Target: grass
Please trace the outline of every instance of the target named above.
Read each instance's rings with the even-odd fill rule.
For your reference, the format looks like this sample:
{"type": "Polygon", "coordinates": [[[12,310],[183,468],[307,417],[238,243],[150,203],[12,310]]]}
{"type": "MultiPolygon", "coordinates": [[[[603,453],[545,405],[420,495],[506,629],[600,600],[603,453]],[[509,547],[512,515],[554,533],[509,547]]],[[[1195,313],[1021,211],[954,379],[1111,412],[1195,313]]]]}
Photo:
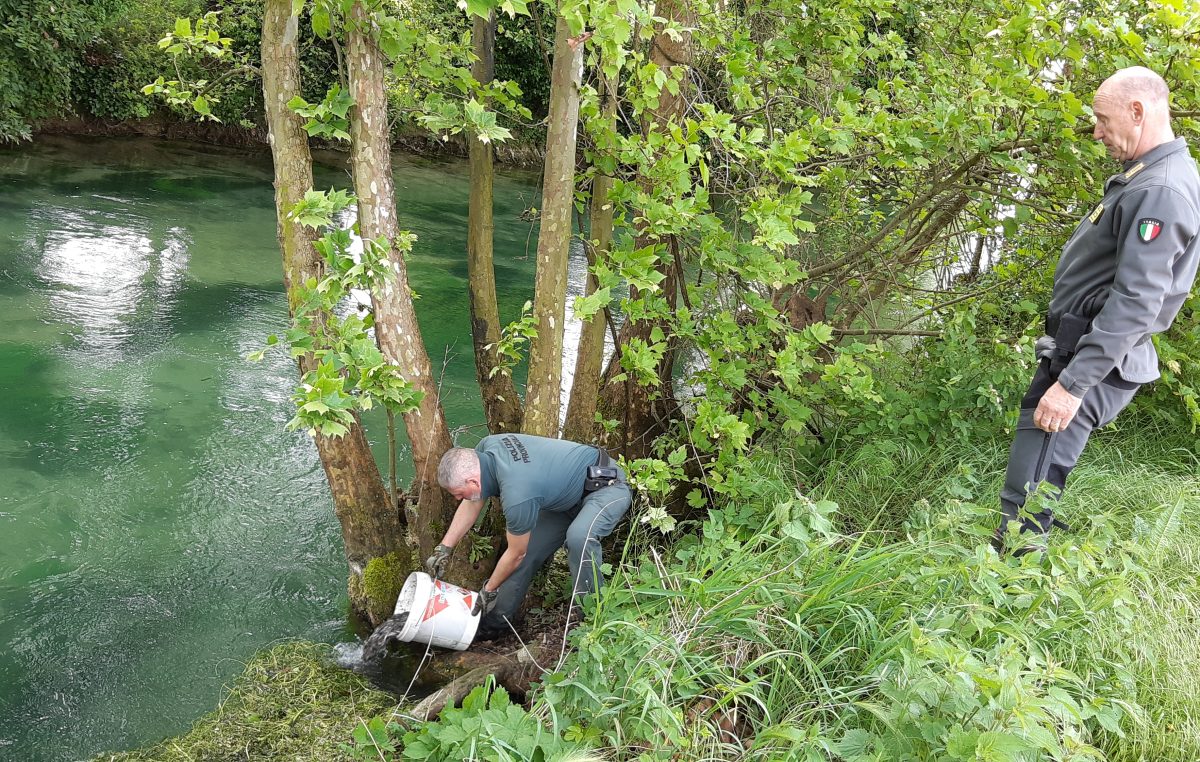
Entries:
{"type": "Polygon", "coordinates": [[[333,664],[329,647],[305,642],[287,642],[255,655],[217,709],[197,722],[188,733],[139,751],[98,756],[104,762],[275,762],[282,760],[303,760],[307,762],[339,762],[352,758],[341,749],[359,722],[395,708],[395,697],[372,688],[362,677],[333,664]]]}
{"type": "Polygon", "coordinates": [[[923,450],[881,440],[832,459],[818,482],[775,454],[757,453],[741,478],[755,485],[752,502],[727,505],[705,524],[702,537],[663,546],[647,534],[635,534],[626,562],[610,585],[589,629],[576,632],[576,651],[544,686],[536,711],[561,732],[588,733],[616,759],[886,759],[1086,759],[1192,761],[1200,758],[1200,637],[1195,636],[1200,617],[1200,477],[1193,443],[1132,418],[1122,430],[1098,434],[1073,475],[1058,511],[1078,529],[1054,534],[1049,552],[1021,559],[1000,558],[987,548],[1008,442],[985,442],[966,449],[923,450]],[[794,485],[804,483],[816,501],[793,496],[794,485]]]}

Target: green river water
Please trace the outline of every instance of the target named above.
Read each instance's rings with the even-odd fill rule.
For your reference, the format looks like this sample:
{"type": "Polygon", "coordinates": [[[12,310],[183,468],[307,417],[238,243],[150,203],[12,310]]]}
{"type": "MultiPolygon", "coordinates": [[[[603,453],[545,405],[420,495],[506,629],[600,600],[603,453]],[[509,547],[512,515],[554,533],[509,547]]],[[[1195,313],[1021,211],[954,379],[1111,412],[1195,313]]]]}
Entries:
{"type": "MultiPolygon", "coordinates": [[[[0,759],[57,762],[145,744],[183,731],[220,699],[221,689],[254,651],[283,638],[349,643],[340,537],[314,447],[304,433],[286,432],[295,367],[278,352],[257,365],[241,359],[284,325],[286,310],[276,241],[269,155],[153,141],[44,139],[31,145],[0,149],[0,759]]],[[[465,165],[396,157],[397,192],[400,222],[420,236],[410,264],[421,323],[436,368],[447,358],[443,394],[451,426],[465,426],[459,443],[473,444],[483,432],[470,355],[465,253],[467,176],[465,165]]],[[[505,321],[530,297],[536,232],[518,216],[526,206],[541,204],[532,177],[497,177],[496,233],[498,289],[505,321]]],[[[346,186],[346,171],[334,156],[318,173],[318,187],[346,186]]],[[[384,431],[369,422],[370,435],[382,457],[384,431]]]]}

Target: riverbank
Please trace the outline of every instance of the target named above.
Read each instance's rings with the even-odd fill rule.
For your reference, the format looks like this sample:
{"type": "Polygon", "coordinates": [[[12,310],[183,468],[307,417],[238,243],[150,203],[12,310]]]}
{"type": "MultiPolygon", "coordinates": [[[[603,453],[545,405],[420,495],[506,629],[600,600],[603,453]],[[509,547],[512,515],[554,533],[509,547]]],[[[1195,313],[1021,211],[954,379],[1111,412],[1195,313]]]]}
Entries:
{"type": "MultiPolygon", "coordinates": [[[[158,117],[128,120],[107,120],[95,118],[72,117],[44,120],[35,127],[34,136],[111,137],[144,137],[178,141],[188,141],[229,148],[268,148],[266,128],[249,128],[238,125],[210,122],[192,122],[158,117]]],[[[393,138],[393,150],[421,157],[466,159],[468,154],[466,139],[462,134],[450,136],[445,141],[423,131],[401,130],[393,138]]],[[[514,141],[493,144],[496,163],[517,169],[541,171],[544,154],[544,145],[514,141]]],[[[325,141],[313,141],[314,150],[345,152],[344,144],[325,141]]]]}
{"type": "MultiPolygon", "coordinates": [[[[1200,452],[1187,434],[1131,417],[1121,430],[1100,433],[1075,472],[1060,512],[1076,531],[1054,533],[1048,553],[1000,559],[987,546],[1006,441],[987,441],[968,451],[920,451],[893,441],[846,448],[824,464],[809,495],[797,494],[794,485],[815,475],[793,465],[789,451],[761,452],[746,463],[744,476],[755,479],[758,499],[714,510],[702,525],[668,543],[638,527],[603,599],[571,637],[567,658],[553,665],[508,724],[496,722],[479,697],[438,725],[404,722],[394,706],[382,712],[370,739],[353,731],[368,719],[347,703],[330,731],[371,759],[399,759],[403,739],[437,747],[431,758],[458,758],[457,729],[488,721],[488,734],[475,734],[477,758],[509,758],[493,751],[530,734],[530,721],[547,737],[544,748],[590,747],[613,759],[1110,759],[1190,762],[1200,757],[1200,701],[1192,688],[1200,674],[1200,644],[1192,631],[1200,616],[1200,452]],[[865,521],[866,531],[847,533],[843,527],[865,521]]],[[[246,755],[211,759],[279,759],[265,746],[246,755]]],[[[319,761],[357,758],[345,750],[301,757],[319,761]]],[[[170,757],[115,757],[123,762],[170,757]]],[[[292,704],[298,717],[310,709],[292,704]]]]}

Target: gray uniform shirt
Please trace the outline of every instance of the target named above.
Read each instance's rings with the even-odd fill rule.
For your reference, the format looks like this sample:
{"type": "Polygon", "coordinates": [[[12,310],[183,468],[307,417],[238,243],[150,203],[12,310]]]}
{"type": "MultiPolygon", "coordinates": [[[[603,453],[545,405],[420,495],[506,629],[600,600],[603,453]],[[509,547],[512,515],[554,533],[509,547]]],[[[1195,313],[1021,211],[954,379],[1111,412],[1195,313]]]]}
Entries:
{"type": "Polygon", "coordinates": [[[1143,384],[1159,378],[1158,359],[1152,343],[1143,339],[1168,328],[1190,292],[1200,257],[1200,177],[1183,138],[1179,138],[1152,149],[1138,159],[1125,163],[1124,171],[1108,179],[1103,199],[1081,222],[1064,248],[1056,270],[1049,314],[1052,325],[1066,313],[1094,316],[1091,329],[1078,343],[1075,355],[1057,379],[1068,392],[1081,397],[1115,368],[1124,380],[1143,384]]]}
{"type": "Polygon", "coordinates": [[[485,436],[475,448],[480,460],[481,498],[500,497],[508,531],[514,535],[524,535],[534,528],[540,511],[567,511],[579,504],[582,496],[587,467],[595,463],[598,455],[598,448],[569,441],[522,434],[501,434],[485,436]]]}

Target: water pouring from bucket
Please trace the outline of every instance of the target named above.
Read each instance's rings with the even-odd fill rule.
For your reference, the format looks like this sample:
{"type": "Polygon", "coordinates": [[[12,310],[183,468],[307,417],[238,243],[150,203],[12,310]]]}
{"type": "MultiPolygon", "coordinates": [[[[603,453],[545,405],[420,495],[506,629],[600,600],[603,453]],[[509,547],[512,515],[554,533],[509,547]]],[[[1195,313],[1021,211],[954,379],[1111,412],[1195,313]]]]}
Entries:
{"type": "Polygon", "coordinates": [[[472,613],[478,593],[431,577],[426,573],[417,571],[409,575],[398,597],[393,615],[375,631],[364,646],[363,661],[371,661],[382,655],[391,641],[423,643],[455,650],[466,650],[475,637],[481,616],[472,613]]]}

